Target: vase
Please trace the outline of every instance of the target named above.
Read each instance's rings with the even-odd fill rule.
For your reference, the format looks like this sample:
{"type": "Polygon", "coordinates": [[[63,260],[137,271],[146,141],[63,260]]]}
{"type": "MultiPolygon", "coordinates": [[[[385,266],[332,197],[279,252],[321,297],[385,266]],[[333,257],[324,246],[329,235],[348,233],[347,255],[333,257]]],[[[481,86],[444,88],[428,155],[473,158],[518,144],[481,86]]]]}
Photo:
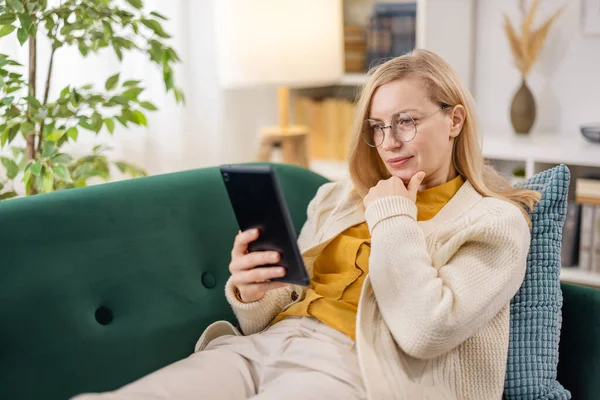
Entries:
{"type": "Polygon", "coordinates": [[[511,105],[511,120],[513,128],[517,134],[528,134],[530,131],[536,119],[536,104],[532,93],[528,87],[524,78],[521,85],[521,86],[514,96],[511,105]]]}

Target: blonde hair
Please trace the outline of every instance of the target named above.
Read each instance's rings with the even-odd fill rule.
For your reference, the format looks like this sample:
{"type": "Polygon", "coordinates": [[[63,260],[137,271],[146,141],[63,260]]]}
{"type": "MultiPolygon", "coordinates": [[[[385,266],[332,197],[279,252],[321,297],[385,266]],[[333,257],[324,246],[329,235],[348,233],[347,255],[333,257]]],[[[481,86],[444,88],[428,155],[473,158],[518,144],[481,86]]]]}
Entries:
{"type": "Polygon", "coordinates": [[[541,197],[540,192],[514,187],[492,167],[484,162],[478,138],[474,101],[470,93],[463,85],[454,70],[439,56],[427,50],[419,49],[407,54],[390,60],[372,70],[368,81],[361,92],[356,105],[353,129],[353,139],[349,159],[350,176],[355,188],[361,197],[365,196],[371,187],[375,186],[380,180],[389,178],[390,174],[387,170],[376,149],[369,146],[361,139],[361,131],[364,120],[368,118],[371,100],[376,89],[390,82],[409,77],[419,78],[426,86],[431,101],[437,104],[453,106],[461,104],[465,110],[466,114],[462,130],[454,142],[453,148],[452,161],[457,172],[466,180],[484,197],[493,197],[508,201],[520,208],[530,225],[529,215],[541,197]]]}

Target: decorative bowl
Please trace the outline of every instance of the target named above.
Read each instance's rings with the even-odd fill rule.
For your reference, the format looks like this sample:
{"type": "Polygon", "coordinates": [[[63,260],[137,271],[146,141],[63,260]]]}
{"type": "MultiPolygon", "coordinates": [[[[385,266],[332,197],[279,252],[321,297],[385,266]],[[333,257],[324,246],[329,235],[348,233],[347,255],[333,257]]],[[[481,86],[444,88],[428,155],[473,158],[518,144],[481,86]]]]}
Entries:
{"type": "Polygon", "coordinates": [[[596,143],[600,143],[600,124],[596,125],[582,125],[580,128],[582,134],[588,141],[596,143]]]}

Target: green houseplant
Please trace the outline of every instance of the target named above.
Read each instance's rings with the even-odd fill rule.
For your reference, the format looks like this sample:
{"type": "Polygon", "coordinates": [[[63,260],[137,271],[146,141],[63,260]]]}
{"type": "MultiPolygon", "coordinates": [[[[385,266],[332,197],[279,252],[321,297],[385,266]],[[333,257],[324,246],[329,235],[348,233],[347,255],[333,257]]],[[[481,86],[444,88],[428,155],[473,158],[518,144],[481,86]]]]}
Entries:
{"type": "Polygon", "coordinates": [[[18,196],[19,179],[23,181],[27,195],[85,186],[91,178],[109,180],[111,164],[132,177],[146,175],[142,169],[123,161],[111,162],[105,154],[106,146],[96,146],[89,155],[76,159],[60,149],[67,143],[77,141],[81,129],[98,134],[104,127],[112,134],[117,123],[127,126],[132,125],[147,125],[145,112],[157,110],[153,104],[142,99],[144,89],[140,80],[127,80],[114,71],[108,75],[104,87],[98,89],[91,85],[63,87],[58,96],[50,97],[54,61],[63,47],[76,46],[83,57],[103,51],[114,51],[121,62],[125,52],[138,51],[147,55],[149,59],[162,73],[166,91],[172,93],[178,103],[184,101],[183,92],[175,86],[173,66],[180,61],[178,53],[165,42],[171,36],[163,30],[161,22],[165,17],[156,12],[145,12],[142,0],[128,0],[121,2],[114,0],[68,0],[60,1],[36,0],[0,0],[0,37],[11,36],[23,46],[28,46],[29,54],[28,65],[24,66],[4,54],[0,54],[0,144],[3,150],[0,159],[6,173],[0,176],[0,200],[18,196]],[[47,70],[38,72],[37,45],[39,35],[45,35],[52,45],[47,70]],[[36,83],[37,74],[44,78],[44,82],[36,83]]]}

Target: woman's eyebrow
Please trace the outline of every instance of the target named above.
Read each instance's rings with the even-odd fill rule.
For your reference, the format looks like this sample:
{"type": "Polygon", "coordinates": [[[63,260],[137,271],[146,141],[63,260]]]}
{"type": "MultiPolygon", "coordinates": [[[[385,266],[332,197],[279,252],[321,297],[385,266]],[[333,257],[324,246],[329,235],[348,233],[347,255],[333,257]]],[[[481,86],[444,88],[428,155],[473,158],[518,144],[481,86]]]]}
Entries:
{"type": "MultiPolygon", "coordinates": [[[[420,110],[413,108],[409,108],[407,109],[403,109],[395,112],[393,115],[395,115],[399,113],[405,113],[411,111],[420,111],[420,110]]],[[[368,119],[369,119],[377,121],[383,121],[382,119],[375,117],[371,117],[370,115],[368,119]]]]}

